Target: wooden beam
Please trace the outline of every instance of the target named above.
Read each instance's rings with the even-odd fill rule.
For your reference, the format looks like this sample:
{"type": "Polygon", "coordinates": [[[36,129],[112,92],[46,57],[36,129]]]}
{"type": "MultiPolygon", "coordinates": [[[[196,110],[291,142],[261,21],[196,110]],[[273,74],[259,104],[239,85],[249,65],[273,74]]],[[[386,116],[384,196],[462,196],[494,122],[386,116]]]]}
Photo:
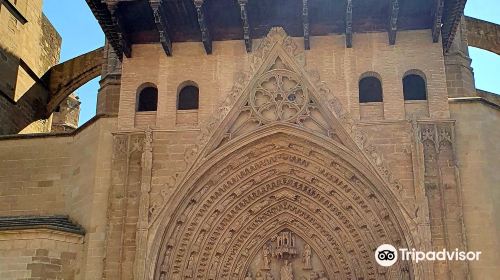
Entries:
{"type": "Polygon", "coordinates": [[[248,17],[247,6],[248,0],[238,0],[238,2],[240,6],[241,17],[243,26],[244,38],[246,50],[247,52],[251,52],[252,50],[252,40],[250,32],[250,27],[248,17]]]}
{"type": "Polygon", "coordinates": [[[345,18],[346,24],[345,28],[346,36],[346,47],[348,48],[352,48],[353,38],[352,22],[353,18],[353,11],[352,0],[347,0],[346,7],[346,20],[345,18]]]}
{"type": "Polygon", "coordinates": [[[150,0],[149,2],[152,9],[155,21],[156,26],[159,33],[160,42],[167,56],[172,56],[172,42],[169,35],[167,28],[168,26],[166,18],[166,14],[163,7],[161,0],[150,0]]]}
{"type": "Polygon", "coordinates": [[[27,23],[28,21],[23,15],[17,8],[17,7],[7,0],[0,0],[0,11],[1,9],[2,4],[5,5],[6,9],[23,25],[27,23]]]}
{"type": "Polygon", "coordinates": [[[442,35],[443,37],[443,45],[445,52],[449,51],[452,45],[459,26],[464,12],[465,5],[467,1],[465,0],[450,0],[445,2],[443,17],[442,35]]]}
{"type": "Polygon", "coordinates": [[[391,0],[391,2],[390,9],[391,9],[390,13],[389,34],[389,41],[390,45],[394,45],[396,42],[397,30],[397,26],[399,14],[399,0],[391,0]]]}
{"type": "Polygon", "coordinates": [[[439,41],[439,37],[441,33],[442,21],[443,14],[444,8],[444,0],[435,0],[434,15],[432,34],[433,42],[436,43],[439,41]]]}
{"type": "Polygon", "coordinates": [[[114,3],[108,3],[108,8],[111,14],[112,19],[113,23],[117,26],[118,31],[117,32],[119,43],[120,43],[123,54],[128,58],[130,58],[132,53],[131,42],[127,34],[123,32],[124,28],[122,23],[123,21],[121,18],[120,13],[118,13],[118,7],[117,3],[112,2],[114,3]]]}
{"type": "Polygon", "coordinates": [[[205,15],[206,14],[204,5],[205,1],[203,0],[193,0],[197,12],[198,24],[199,22],[200,29],[202,36],[202,41],[207,54],[211,54],[212,52],[212,41],[209,30],[207,21],[205,15]]]}
{"type": "Polygon", "coordinates": [[[123,53],[121,43],[118,35],[120,31],[118,27],[113,20],[107,4],[98,0],[86,0],[87,4],[98,21],[101,27],[105,34],[106,38],[113,49],[115,53],[121,62],[123,57],[123,53]]]}
{"type": "Polygon", "coordinates": [[[303,7],[302,16],[303,22],[304,42],[304,48],[307,50],[311,49],[310,48],[310,31],[309,12],[309,5],[308,0],[303,0],[303,7]]]}

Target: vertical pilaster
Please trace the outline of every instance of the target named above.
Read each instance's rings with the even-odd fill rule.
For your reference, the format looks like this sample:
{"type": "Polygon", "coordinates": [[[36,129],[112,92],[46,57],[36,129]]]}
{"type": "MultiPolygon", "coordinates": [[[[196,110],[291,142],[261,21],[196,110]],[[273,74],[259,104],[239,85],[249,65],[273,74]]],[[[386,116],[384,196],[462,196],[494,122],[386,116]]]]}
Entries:
{"type": "Polygon", "coordinates": [[[106,42],[104,50],[104,62],[102,68],[102,73],[100,83],[100,88],[98,92],[96,114],[104,114],[113,115],[118,113],[120,96],[121,76],[121,62],[108,42],[106,42]]]}
{"type": "Polygon", "coordinates": [[[141,189],[139,201],[139,219],[137,224],[136,243],[136,251],[134,275],[134,279],[144,279],[146,263],[148,234],[149,217],[150,197],[152,174],[152,149],[153,133],[150,127],[145,130],[144,145],[141,162],[141,189]]]}
{"type": "Polygon", "coordinates": [[[142,158],[145,139],[144,134],[129,134],[125,135],[114,135],[114,142],[112,168],[112,175],[111,186],[108,205],[108,225],[106,239],[106,255],[103,279],[134,279],[134,268],[137,245],[136,241],[137,227],[139,219],[139,197],[141,192],[142,168],[142,158]]]}
{"type": "Polygon", "coordinates": [[[448,96],[452,98],[457,97],[467,97],[476,96],[476,91],[473,70],[471,66],[471,59],[469,56],[467,38],[467,29],[464,17],[462,19],[451,47],[444,55],[446,73],[448,92],[448,96]]]}
{"type": "MultiPolygon", "coordinates": [[[[466,251],[463,225],[463,218],[461,197],[460,182],[457,172],[454,147],[454,124],[451,122],[446,122],[432,123],[427,122],[423,123],[419,123],[420,141],[422,146],[424,161],[424,182],[426,195],[428,200],[431,235],[433,250],[438,251],[445,249],[452,251],[458,249],[462,251],[466,251]]],[[[467,279],[468,271],[468,263],[455,261],[440,261],[434,263],[434,277],[437,279],[467,279]]]]}

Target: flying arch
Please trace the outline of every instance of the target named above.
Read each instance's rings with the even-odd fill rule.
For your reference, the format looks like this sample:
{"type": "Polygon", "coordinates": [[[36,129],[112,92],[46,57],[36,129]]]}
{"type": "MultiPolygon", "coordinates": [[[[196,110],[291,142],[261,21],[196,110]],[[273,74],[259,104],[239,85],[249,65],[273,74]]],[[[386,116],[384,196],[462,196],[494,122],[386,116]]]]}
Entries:
{"type": "Polygon", "coordinates": [[[500,56],[500,25],[486,21],[470,17],[465,17],[466,21],[467,31],[467,37],[469,46],[475,47],[489,51],[494,53],[500,56]]]}

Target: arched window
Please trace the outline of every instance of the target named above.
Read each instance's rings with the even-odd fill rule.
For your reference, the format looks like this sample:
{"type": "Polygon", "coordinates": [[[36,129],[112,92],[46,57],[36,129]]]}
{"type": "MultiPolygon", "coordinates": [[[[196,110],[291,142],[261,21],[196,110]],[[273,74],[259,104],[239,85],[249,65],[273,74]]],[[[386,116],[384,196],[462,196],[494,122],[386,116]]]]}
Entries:
{"type": "Polygon", "coordinates": [[[151,111],[155,111],[157,110],[158,98],[158,91],[156,87],[150,86],[146,86],[148,87],[145,87],[139,92],[137,102],[138,102],[137,107],[137,111],[140,112],[151,111]]]}
{"type": "Polygon", "coordinates": [[[383,96],[382,87],[380,79],[374,76],[363,77],[359,82],[359,103],[378,102],[383,102],[383,96]]]}
{"type": "Polygon", "coordinates": [[[189,110],[198,109],[199,107],[199,90],[197,86],[192,85],[188,85],[186,86],[185,86],[179,91],[177,109],[180,110],[189,110]]]}
{"type": "Polygon", "coordinates": [[[420,75],[411,73],[412,74],[405,75],[403,79],[403,86],[404,100],[427,100],[427,96],[426,83],[424,78],[420,75]]]}

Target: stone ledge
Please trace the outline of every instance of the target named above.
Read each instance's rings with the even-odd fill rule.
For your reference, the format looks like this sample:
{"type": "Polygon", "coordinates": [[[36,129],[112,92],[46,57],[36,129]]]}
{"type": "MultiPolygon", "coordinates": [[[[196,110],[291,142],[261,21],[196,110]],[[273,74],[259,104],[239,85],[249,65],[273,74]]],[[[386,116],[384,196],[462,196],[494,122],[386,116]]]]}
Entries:
{"type": "Polygon", "coordinates": [[[102,118],[115,118],[118,116],[115,114],[101,114],[95,116],[75,130],[70,132],[66,132],[44,133],[22,134],[0,135],[0,141],[5,140],[24,139],[37,138],[60,137],[72,137],[78,134],[84,130],[91,125],[95,123],[102,118]]]}
{"type": "Polygon", "coordinates": [[[83,236],[85,235],[85,229],[79,225],[70,220],[68,216],[13,216],[9,217],[0,217],[0,231],[16,231],[20,230],[37,229],[46,229],[75,234],[83,236]]]}
{"type": "Polygon", "coordinates": [[[489,105],[494,108],[496,109],[500,109],[500,95],[493,93],[481,90],[477,90],[477,95],[479,96],[469,97],[464,97],[448,98],[449,102],[452,103],[477,102],[480,102],[489,105]]]}

